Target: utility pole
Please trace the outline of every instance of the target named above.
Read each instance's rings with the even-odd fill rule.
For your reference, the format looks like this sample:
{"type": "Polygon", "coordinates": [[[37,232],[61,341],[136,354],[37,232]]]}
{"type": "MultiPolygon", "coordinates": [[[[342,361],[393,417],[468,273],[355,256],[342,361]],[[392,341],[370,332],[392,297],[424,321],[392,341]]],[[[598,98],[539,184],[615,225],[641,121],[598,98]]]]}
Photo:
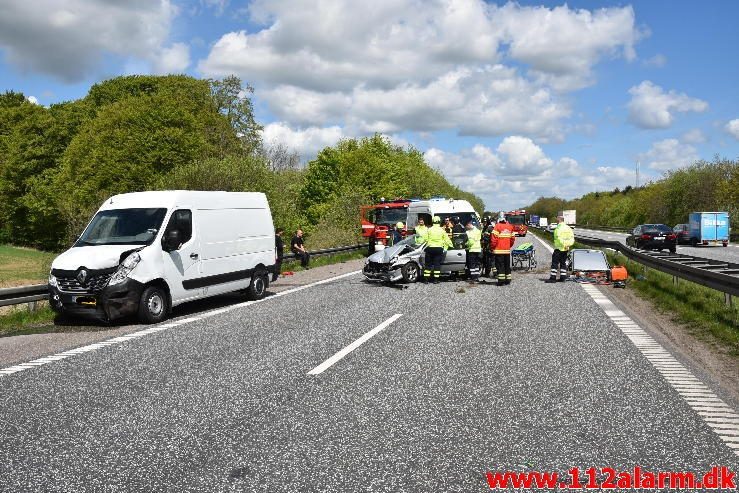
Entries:
{"type": "Polygon", "coordinates": [[[640,163],[637,159],[636,164],[636,173],[635,171],[636,179],[636,186],[635,188],[639,189],[640,173],[640,163]]]}

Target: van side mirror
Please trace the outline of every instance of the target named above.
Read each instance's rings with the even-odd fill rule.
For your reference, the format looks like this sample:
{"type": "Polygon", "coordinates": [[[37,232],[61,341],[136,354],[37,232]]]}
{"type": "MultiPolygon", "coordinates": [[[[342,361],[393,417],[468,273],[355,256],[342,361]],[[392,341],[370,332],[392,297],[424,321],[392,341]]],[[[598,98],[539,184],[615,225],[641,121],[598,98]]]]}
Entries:
{"type": "Polygon", "coordinates": [[[166,232],[162,239],[162,250],[166,252],[170,252],[174,251],[178,249],[181,243],[181,236],[179,230],[175,229],[166,232]]]}

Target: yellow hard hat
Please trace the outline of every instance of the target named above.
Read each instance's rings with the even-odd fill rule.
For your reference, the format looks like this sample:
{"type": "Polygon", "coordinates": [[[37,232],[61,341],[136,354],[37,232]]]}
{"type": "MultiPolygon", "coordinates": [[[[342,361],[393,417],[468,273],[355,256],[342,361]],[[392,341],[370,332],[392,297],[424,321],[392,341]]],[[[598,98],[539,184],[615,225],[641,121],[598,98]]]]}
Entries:
{"type": "Polygon", "coordinates": [[[398,228],[402,229],[404,226],[403,222],[399,222],[396,224],[396,228],[398,228]]]}
{"type": "Polygon", "coordinates": [[[440,217],[438,216],[433,216],[433,223],[440,223],[441,221],[440,217]]]}

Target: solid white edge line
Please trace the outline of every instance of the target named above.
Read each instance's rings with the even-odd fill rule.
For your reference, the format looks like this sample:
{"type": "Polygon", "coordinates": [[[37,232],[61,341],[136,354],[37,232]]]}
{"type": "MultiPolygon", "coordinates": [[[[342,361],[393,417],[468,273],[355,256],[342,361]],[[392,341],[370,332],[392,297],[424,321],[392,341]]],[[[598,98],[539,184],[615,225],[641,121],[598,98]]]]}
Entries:
{"type": "Polygon", "coordinates": [[[32,368],[42,366],[41,362],[46,363],[57,361],[98,349],[118,344],[159,332],[166,329],[175,327],[234,310],[276,298],[299,291],[359,274],[360,270],[347,273],[286,290],[258,300],[235,304],[228,307],[204,312],[196,316],[177,320],[169,320],[161,325],[150,327],[124,335],[72,349],[59,353],[46,356],[27,362],[20,363],[6,368],[0,368],[0,376],[8,375],[32,368]]]}
{"type": "Polygon", "coordinates": [[[719,436],[730,449],[739,456],[739,416],[722,400],[699,380],[656,341],[609,300],[603,300],[604,294],[593,286],[581,285],[585,291],[617,327],[634,345],[644,357],[662,376],[667,382],[710,429],[719,436]]]}
{"type": "Polygon", "coordinates": [[[391,317],[380,324],[332,356],[315,368],[308,372],[309,375],[319,375],[342,359],[351,352],[360,346],[375,335],[383,330],[402,316],[402,314],[396,314],[391,317]]]}

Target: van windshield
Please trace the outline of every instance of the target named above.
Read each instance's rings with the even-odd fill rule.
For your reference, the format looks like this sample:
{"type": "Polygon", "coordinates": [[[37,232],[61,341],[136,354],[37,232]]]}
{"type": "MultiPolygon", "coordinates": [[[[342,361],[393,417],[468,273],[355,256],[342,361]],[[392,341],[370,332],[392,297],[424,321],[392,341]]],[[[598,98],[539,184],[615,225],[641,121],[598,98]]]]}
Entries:
{"type": "Polygon", "coordinates": [[[387,226],[394,225],[398,222],[406,223],[407,220],[408,208],[388,208],[386,209],[376,209],[374,212],[374,223],[378,225],[383,225],[387,226]]]}
{"type": "Polygon", "coordinates": [[[442,225],[447,217],[451,218],[456,216],[460,218],[460,224],[465,225],[470,221],[477,227],[480,227],[479,221],[476,213],[472,212],[458,212],[454,213],[439,213],[435,215],[440,217],[442,225]]]}
{"type": "Polygon", "coordinates": [[[75,247],[86,246],[111,245],[148,245],[153,242],[161,226],[167,210],[163,208],[132,208],[126,209],[107,210],[98,212],[75,244],[75,247]]]}
{"type": "Polygon", "coordinates": [[[521,214],[514,214],[510,215],[505,215],[506,219],[510,224],[521,225],[525,223],[525,216],[521,214]]]}

